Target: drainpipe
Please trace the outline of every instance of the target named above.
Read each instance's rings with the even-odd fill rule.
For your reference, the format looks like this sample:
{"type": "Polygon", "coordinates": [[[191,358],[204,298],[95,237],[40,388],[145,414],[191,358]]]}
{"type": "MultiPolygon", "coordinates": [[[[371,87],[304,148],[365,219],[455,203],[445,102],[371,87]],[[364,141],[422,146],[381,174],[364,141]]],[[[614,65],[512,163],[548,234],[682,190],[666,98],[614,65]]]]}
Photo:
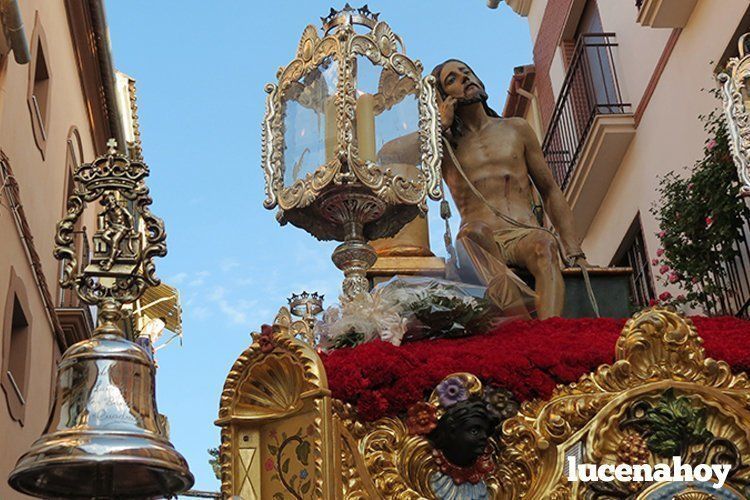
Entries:
{"type": "Polygon", "coordinates": [[[536,96],[533,94],[524,89],[519,87],[516,90],[517,93],[531,102],[533,102],[536,100],[536,96]]]}
{"type": "Polygon", "coordinates": [[[120,111],[116,97],[114,69],[111,52],[109,36],[106,21],[106,17],[102,0],[89,0],[94,36],[99,56],[100,71],[103,84],[106,104],[108,109],[109,125],[112,137],[116,139],[119,150],[124,153],[128,151],[120,111]]]}
{"type": "Polygon", "coordinates": [[[30,53],[28,43],[26,39],[22,18],[17,0],[4,0],[2,3],[2,16],[12,52],[13,51],[15,61],[19,64],[27,64],[30,60],[30,53]]]}

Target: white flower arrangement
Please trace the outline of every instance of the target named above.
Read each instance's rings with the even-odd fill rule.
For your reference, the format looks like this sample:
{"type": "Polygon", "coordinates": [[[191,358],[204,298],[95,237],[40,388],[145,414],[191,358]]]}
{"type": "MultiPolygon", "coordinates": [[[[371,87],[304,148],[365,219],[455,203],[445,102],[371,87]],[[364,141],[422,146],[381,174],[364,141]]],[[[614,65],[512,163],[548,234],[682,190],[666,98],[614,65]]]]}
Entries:
{"type": "Polygon", "coordinates": [[[424,330],[429,328],[420,322],[415,311],[425,315],[425,309],[434,311],[436,315],[450,316],[450,311],[439,305],[447,303],[458,309],[474,312],[478,315],[484,314],[485,306],[482,297],[484,288],[427,278],[411,278],[396,277],[387,283],[374,289],[371,293],[361,294],[351,301],[329,307],[315,327],[316,333],[320,340],[319,346],[325,350],[357,345],[377,339],[399,346],[409,331],[410,341],[426,336],[424,330]]]}

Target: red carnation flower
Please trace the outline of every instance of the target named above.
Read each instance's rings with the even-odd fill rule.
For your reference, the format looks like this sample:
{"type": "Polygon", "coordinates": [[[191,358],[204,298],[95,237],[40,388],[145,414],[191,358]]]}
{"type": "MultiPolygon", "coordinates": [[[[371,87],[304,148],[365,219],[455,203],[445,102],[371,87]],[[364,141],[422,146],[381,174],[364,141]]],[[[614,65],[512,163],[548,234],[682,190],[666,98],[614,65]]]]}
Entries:
{"type": "MultiPolygon", "coordinates": [[[[508,321],[483,334],[459,339],[424,340],[406,343],[399,347],[378,340],[349,349],[336,350],[323,357],[333,397],[355,406],[359,421],[370,422],[386,416],[405,414],[411,405],[418,402],[447,376],[459,372],[473,373],[485,383],[504,387],[512,391],[520,402],[535,398],[549,399],[556,383],[568,384],[601,365],[614,363],[614,348],[626,319],[598,318],[573,319],[552,318],[544,321],[508,321]]],[[[708,318],[693,315],[692,319],[705,343],[706,354],[712,358],[724,360],[739,372],[750,371],[750,343],[745,341],[750,333],[750,322],[734,317],[708,318]]]]}
{"type": "Polygon", "coordinates": [[[654,267],[655,266],[659,264],[659,259],[654,258],[655,259],[652,259],[651,263],[654,267]]]}
{"type": "Polygon", "coordinates": [[[676,283],[678,280],[679,282],[679,276],[677,273],[671,272],[668,279],[669,283],[676,283]]]}
{"type": "Polygon", "coordinates": [[[656,253],[657,256],[660,257],[664,254],[665,250],[663,248],[659,248],[656,253]]]}
{"type": "Polygon", "coordinates": [[[712,217],[710,216],[709,216],[705,218],[706,227],[709,228],[713,223],[714,222],[712,217]]]}
{"type": "Polygon", "coordinates": [[[667,265],[662,265],[659,269],[659,273],[663,275],[670,271],[670,267],[667,265]]]}
{"type": "Polygon", "coordinates": [[[668,291],[665,291],[659,295],[659,299],[662,301],[664,301],[668,300],[672,298],[672,294],[668,291]]]}

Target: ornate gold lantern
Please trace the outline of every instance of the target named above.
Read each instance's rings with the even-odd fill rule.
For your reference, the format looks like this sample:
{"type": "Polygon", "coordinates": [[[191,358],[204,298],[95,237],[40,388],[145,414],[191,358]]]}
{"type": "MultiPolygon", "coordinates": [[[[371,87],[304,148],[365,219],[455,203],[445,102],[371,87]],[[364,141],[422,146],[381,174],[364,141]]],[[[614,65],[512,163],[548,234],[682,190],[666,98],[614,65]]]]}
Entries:
{"type": "Polygon", "coordinates": [[[78,188],[68,201],[68,212],[57,228],[55,256],[64,261],[63,287],[73,287],[84,302],[99,307],[98,326],[91,338],[68,348],[59,364],[53,410],[44,433],[19,460],[9,478],[10,485],[20,492],[45,498],[142,498],[167,497],[191,487],[194,481],[185,460],[170,444],[157,413],[154,390],[154,366],[150,355],[138,345],[126,339],[118,324],[123,317],[122,304],[135,302],[148,287],[159,285],[152,257],[166,255],[164,223],[150,212],[151,199],[144,180],[149,171],[145,164],[129,161],[117,153],[115,141],[110,141],[110,152],[89,164],[81,165],[74,173],[78,188]],[[103,208],[99,215],[91,263],[82,270],[76,259],[74,229],[87,203],[98,200],[103,208]]]}
{"type": "Polygon", "coordinates": [[[305,27],[295,59],[277,73],[278,83],[265,86],[268,93],[263,130],[263,167],[266,184],[265,208],[278,208],[277,217],[281,224],[289,222],[309,232],[318,239],[342,241],[333,254],[333,262],[344,272],[343,297],[351,298],[369,288],[365,273],[376,261],[376,253],[366,241],[392,236],[405,224],[426,211],[426,198],[441,198],[441,147],[434,77],[421,77],[422,66],[405,55],[402,39],[366,7],[355,9],[347,5],[342,11],[332,10],[323,20],[323,37],[313,25],[305,27]]]}
{"type": "Polygon", "coordinates": [[[738,43],[739,57],[731,58],[728,63],[725,72],[719,73],[718,78],[721,85],[731,153],[738,172],[741,196],[750,196],[750,91],[747,80],[750,76],[750,32],[740,37],[738,43]]]}

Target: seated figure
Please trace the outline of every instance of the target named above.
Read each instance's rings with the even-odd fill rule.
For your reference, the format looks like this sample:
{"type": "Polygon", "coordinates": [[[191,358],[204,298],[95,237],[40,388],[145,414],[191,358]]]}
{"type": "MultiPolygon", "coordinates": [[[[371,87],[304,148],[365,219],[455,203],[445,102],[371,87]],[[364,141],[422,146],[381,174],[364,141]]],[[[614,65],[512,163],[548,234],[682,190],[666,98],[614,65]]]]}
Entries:
{"type": "Polygon", "coordinates": [[[536,283],[534,293],[537,316],[542,319],[561,315],[564,304],[564,289],[560,257],[571,264],[587,265],[574,225],[573,215],[545,160],[538,140],[530,125],[522,118],[501,118],[487,104],[487,95],[482,82],[465,63],[452,58],[433,69],[439,93],[441,122],[448,144],[443,156],[443,176],[461,217],[461,225],[457,240],[466,250],[480,278],[488,287],[489,295],[497,305],[505,309],[517,300],[525,285],[510,272],[506,266],[525,268],[532,274],[536,283]],[[538,191],[547,215],[560,237],[540,225],[535,211],[534,190],[538,191]]]}

